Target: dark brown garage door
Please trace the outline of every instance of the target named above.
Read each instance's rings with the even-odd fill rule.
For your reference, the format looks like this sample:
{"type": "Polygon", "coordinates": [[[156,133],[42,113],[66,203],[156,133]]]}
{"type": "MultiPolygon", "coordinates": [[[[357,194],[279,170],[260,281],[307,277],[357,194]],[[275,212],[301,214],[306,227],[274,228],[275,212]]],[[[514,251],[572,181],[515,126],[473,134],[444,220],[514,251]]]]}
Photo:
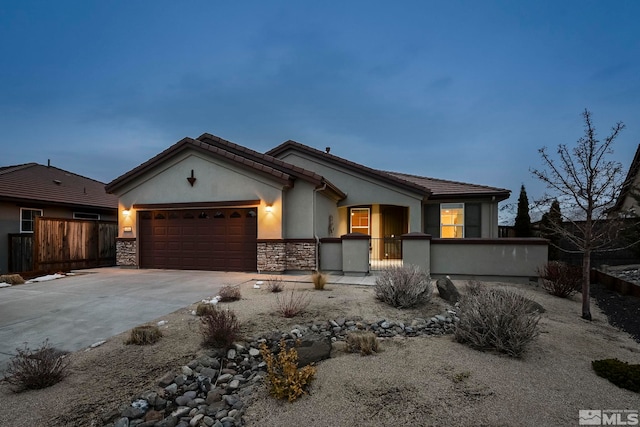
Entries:
{"type": "Polygon", "coordinates": [[[142,211],[139,215],[140,264],[142,268],[183,269],[225,271],[257,271],[257,222],[256,209],[250,208],[224,209],[194,210],[174,210],[142,211]]]}

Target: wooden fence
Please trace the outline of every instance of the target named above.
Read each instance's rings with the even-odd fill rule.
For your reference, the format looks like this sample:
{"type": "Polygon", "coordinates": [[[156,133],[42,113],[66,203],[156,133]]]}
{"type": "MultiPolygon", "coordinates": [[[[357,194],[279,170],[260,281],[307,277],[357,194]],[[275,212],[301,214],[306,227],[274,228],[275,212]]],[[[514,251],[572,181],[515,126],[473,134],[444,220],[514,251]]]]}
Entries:
{"type": "Polygon", "coordinates": [[[33,235],[12,235],[10,239],[10,269],[15,272],[40,271],[67,271],[73,269],[91,268],[116,265],[116,251],[115,244],[117,233],[117,222],[107,221],[96,221],[54,218],[37,217],[33,235]]]}

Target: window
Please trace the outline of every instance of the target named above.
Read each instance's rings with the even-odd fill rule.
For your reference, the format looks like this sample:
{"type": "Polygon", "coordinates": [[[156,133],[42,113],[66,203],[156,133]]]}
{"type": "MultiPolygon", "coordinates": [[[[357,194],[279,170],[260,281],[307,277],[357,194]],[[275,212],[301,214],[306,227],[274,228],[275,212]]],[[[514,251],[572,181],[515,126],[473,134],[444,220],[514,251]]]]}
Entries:
{"type": "Polygon", "coordinates": [[[354,232],[370,235],[370,208],[352,208],[350,215],[350,233],[356,233],[354,232]]]}
{"type": "Polygon", "coordinates": [[[464,203],[442,203],[440,207],[441,238],[464,238],[464,203]]]}
{"type": "Polygon", "coordinates": [[[40,209],[36,209],[20,208],[21,216],[21,220],[20,233],[33,233],[35,226],[35,218],[43,215],[43,211],[40,209]]]}
{"type": "Polygon", "coordinates": [[[100,214],[94,213],[73,212],[73,218],[76,219],[95,220],[99,220],[100,218],[100,214]]]}

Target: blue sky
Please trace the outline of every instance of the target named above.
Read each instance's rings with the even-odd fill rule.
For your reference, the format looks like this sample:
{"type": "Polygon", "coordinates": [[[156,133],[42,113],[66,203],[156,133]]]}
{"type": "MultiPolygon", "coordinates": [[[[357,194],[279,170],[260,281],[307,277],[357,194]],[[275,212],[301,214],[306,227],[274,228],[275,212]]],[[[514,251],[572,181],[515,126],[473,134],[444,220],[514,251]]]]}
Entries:
{"type": "Polygon", "coordinates": [[[530,200],[542,195],[544,188],[528,171],[541,166],[538,148],[574,143],[583,133],[582,111],[588,107],[603,138],[618,120],[627,126],[615,144],[615,158],[628,168],[640,139],[640,1],[325,1],[8,1],[0,1],[0,165],[50,161],[54,165],[107,183],[183,138],[208,132],[261,152],[290,139],[321,149],[331,145],[333,154],[376,168],[512,189],[511,201],[517,200],[520,185],[525,184],[530,200]]]}

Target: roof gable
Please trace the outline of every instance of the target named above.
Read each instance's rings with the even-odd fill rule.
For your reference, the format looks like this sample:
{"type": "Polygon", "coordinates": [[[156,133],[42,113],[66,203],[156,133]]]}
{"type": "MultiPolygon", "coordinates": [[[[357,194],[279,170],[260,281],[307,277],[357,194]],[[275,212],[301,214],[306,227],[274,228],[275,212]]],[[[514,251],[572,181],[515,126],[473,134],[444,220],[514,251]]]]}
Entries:
{"type": "Polygon", "coordinates": [[[621,209],[624,205],[626,198],[630,196],[632,191],[634,190],[634,183],[640,171],[640,144],[639,144],[631,164],[625,180],[622,186],[621,191],[612,210],[613,211],[617,211],[621,209]]]}
{"type": "Polygon", "coordinates": [[[424,194],[430,199],[441,199],[455,197],[495,197],[500,201],[508,198],[511,190],[480,185],[438,179],[402,173],[377,170],[313,148],[297,142],[288,140],[266,153],[273,156],[279,156],[290,150],[302,152],[346,168],[400,187],[424,194]]]}
{"type": "Polygon", "coordinates": [[[105,192],[105,184],[101,182],[51,166],[45,166],[35,163],[0,167],[0,199],[21,200],[43,202],[54,204],[117,209],[117,198],[105,192]]]}

